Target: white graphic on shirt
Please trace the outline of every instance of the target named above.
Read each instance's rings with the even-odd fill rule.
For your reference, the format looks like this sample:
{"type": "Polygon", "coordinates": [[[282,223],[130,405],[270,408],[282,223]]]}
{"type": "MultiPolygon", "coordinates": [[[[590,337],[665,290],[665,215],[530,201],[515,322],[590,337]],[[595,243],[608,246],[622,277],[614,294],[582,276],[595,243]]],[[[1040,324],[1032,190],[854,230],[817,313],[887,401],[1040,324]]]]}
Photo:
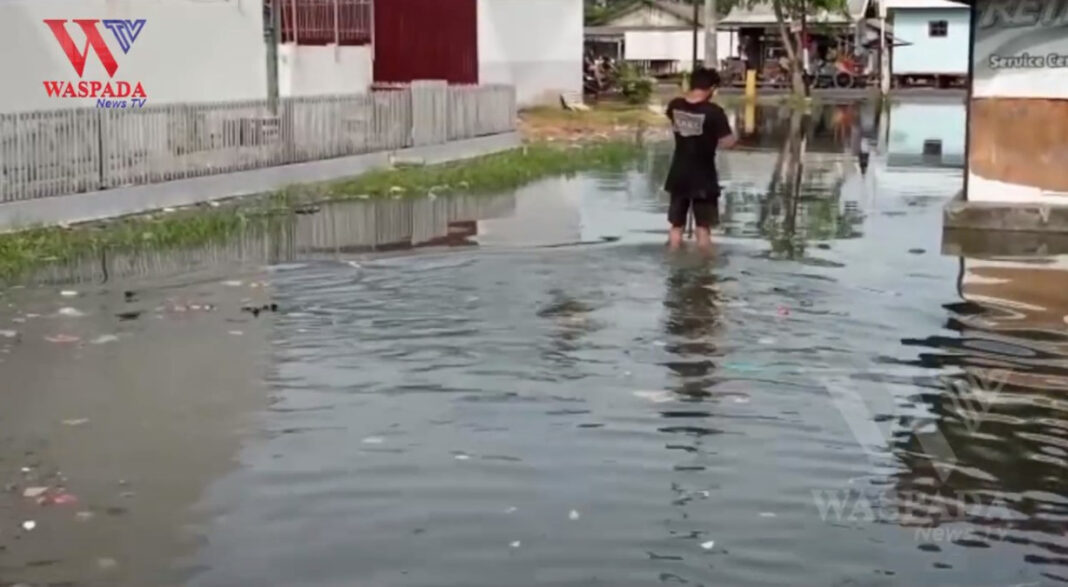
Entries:
{"type": "Polygon", "coordinates": [[[674,131],[683,137],[696,137],[702,135],[705,121],[705,115],[701,113],[695,113],[675,110],[672,117],[674,131]]]}

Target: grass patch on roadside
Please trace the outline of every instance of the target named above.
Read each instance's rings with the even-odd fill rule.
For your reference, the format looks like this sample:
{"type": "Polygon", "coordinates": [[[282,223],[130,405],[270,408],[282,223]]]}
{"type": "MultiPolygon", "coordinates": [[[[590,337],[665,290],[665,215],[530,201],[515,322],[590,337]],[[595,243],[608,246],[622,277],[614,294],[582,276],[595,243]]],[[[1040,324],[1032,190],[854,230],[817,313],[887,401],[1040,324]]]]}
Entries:
{"type": "Polygon", "coordinates": [[[564,146],[535,144],[492,155],[438,165],[410,166],[374,171],[355,178],[319,184],[295,185],[275,193],[235,200],[217,207],[202,205],[166,213],[153,213],[70,227],[37,227],[0,235],[0,282],[15,282],[41,266],[69,262],[107,250],[178,249],[225,241],[252,228],[291,221],[295,207],[329,201],[389,197],[424,197],[429,193],[443,194],[450,191],[485,193],[510,189],[544,177],[593,170],[623,169],[634,161],[642,150],[637,144],[622,142],[597,142],[564,146]]]}
{"type": "Polygon", "coordinates": [[[640,124],[653,125],[667,125],[667,118],[661,113],[654,112],[645,106],[637,106],[620,103],[602,103],[591,106],[589,111],[573,111],[555,107],[537,107],[521,111],[519,117],[524,123],[535,126],[542,125],[561,125],[594,127],[636,126],[640,124]]]}

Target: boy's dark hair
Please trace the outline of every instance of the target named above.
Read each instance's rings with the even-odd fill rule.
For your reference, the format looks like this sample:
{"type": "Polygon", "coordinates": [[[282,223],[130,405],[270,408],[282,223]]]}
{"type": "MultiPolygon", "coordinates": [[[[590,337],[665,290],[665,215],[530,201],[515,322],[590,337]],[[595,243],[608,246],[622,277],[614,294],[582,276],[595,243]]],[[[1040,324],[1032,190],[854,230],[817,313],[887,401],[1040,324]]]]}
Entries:
{"type": "Polygon", "coordinates": [[[691,89],[702,90],[709,90],[720,85],[720,77],[717,71],[713,69],[697,68],[691,75],[691,81],[690,85],[691,89]]]}

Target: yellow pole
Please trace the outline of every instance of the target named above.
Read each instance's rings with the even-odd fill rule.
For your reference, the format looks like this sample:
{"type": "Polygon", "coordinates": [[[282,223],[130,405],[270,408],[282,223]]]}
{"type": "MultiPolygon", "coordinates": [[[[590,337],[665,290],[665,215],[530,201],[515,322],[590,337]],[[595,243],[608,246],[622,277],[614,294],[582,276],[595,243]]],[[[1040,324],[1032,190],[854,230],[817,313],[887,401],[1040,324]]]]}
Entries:
{"type": "Polygon", "coordinates": [[[744,119],[744,131],[747,135],[755,133],[755,101],[747,101],[745,106],[744,119]]]}
{"type": "Polygon", "coordinates": [[[756,97],[756,70],[751,69],[746,71],[746,86],[745,95],[747,100],[754,100],[756,97]]]}

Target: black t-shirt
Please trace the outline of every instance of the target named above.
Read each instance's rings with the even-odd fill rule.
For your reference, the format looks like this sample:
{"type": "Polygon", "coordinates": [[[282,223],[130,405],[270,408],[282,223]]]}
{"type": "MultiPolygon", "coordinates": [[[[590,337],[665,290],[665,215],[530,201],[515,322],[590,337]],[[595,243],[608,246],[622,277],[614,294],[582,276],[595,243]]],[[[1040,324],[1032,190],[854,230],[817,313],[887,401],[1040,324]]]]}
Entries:
{"type": "Polygon", "coordinates": [[[692,103],[680,97],[670,101],[666,113],[672,123],[675,140],[675,149],[665,188],[669,193],[692,196],[702,193],[715,197],[719,192],[719,180],[715,160],[718,141],[732,132],[724,110],[716,104],[710,102],[692,103]]]}

